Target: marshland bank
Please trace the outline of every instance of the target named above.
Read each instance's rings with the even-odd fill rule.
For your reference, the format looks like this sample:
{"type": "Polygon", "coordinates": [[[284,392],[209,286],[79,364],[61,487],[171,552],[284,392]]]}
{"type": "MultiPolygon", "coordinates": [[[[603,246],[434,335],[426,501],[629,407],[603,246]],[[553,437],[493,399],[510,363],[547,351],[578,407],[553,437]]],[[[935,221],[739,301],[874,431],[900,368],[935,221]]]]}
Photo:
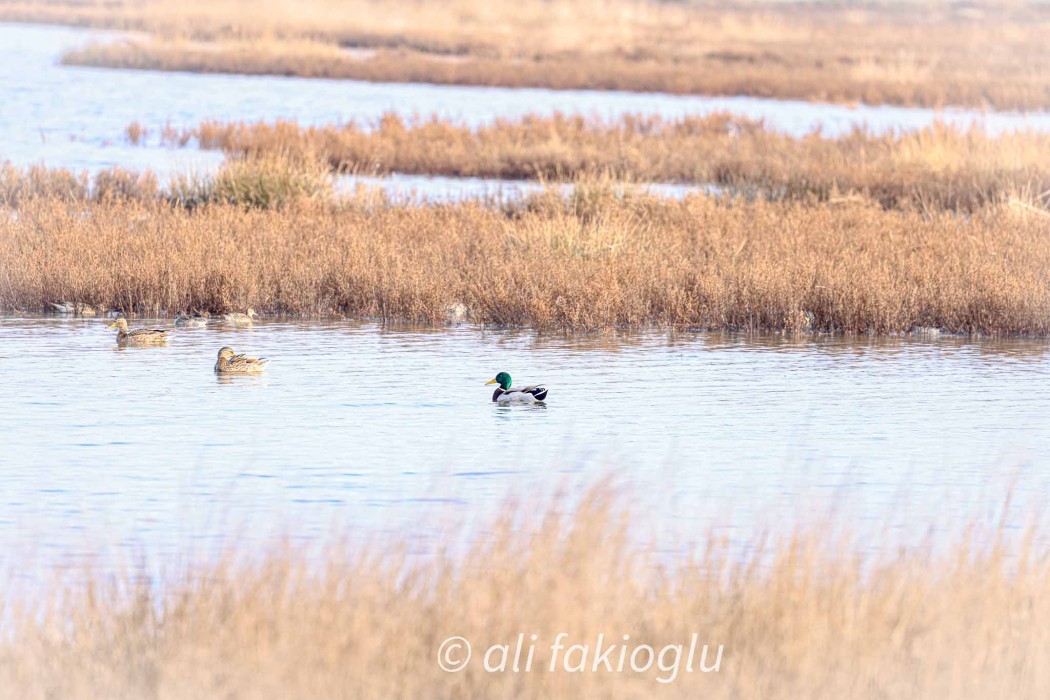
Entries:
{"type": "Polygon", "coordinates": [[[279,160],[231,161],[213,178],[178,180],[162,194],[147,174],[101,173],[94,190],[79,189],[76,177],[62,171],[5,169],[0,184],[0,201],[16,207],[0,220],[0,306],[46,312],[52,302],[68,300],[136,314],[239,310],[249,306],[275,314],[333,315],[431,323],[447,320],[449,307],[464,306],[464,319],[483,324],[566,330],[662,327],[719,330],[885,334],[932,327],[950,334],[1050,336],[1050,219],[1044,211],[1001,204],[985,206],[964,217],[951,213],[886,210],[862,196],[818,204],[694,196],[675,201],[582,181],[569,194],[553,190],[510,203],[392,204],[376,192],[332,199],[324,173],[279,160]]]}
{"type": "MultiPolygon", "coordinates": [[[[928,128],[939,120],[963,131],[973,124],[991,136],[1017,131],[1050,132],[1050,115],[956,110],[831,105],[744,97],[717,98],[646,93],[568,91],[300,80],[287,78],[140,72],[69,67],[56,63],[63,49],[84,45],[92,36],[89,31],[59,27],[0,24],[0,80],[10,87],[5,109],[0,112],[0,152],[16,166],[46,165],[95,172],[116,166],[136,170],[152,169],[163,178],[185,172],[212,172],[222,160],[218,153],[162,146],[158,137],[169,129],[179,133],[211,120],[221,122],[293,120],[306,127],[348,123],[372,124],[393,111],[407,121],[434,114],[457,124],[479,128],[497,119],[518,120],[530,115],[549,116],[558,111],[613,123],[628,115],[659,115],[666,121],[723,112],[762,121],[769,130],[802,138],[818,127],[823,137],[842,137],[861,127],[875,135],[928,128]],[[150,131],[140,147],[126,142],[125,129],[136,120],[150,131]],[[56,97],[76,93],[76,101],[56,97]]],[[[455,198],[465,192],[492,191],[496,187],[463,180],[410,180],[397,176],[385,178],[379,183],[394,194],[414,190],[424,196],[455,198]]]]}
{"type": "MultiPolygon", "coordinates": [[[[1019,199],[1050,213],[1050,134],[1032,130],[989,135],[977,127],[966,129],[939,124],[921,130],[877,135],[862,129],[827,139],[818,132],[798,138],[767,128],[764,123],[726,113],[675,119],[635,115],[609,121],[570,115],[532,116],[471,127],[445,119],[405,120],[391,112],[373,124],[347,124],[339,126],[301,126],[294,122],[258,123],[205,122],[193,129],[169,129],[158,136],[164,145],[197,145],[241,157],[288,157],[326,162],[335,172],[375,175],[398,173],[519,180],[560,181],[602,176],[642,183],[653,182],[704,184],[776,198],[821,200],[854,192],[890,208],[973,210],[987,204],[1019,199]]],[[[136,122],[127,126],[127,139],[135,144],[148,138],[147,128],[136,122]]]]}
{"type": "Polygon", "coordinates": [[[68,63],[138,69],[297,76],[393,82],[738,95],[854,103],[1034,110],[1050,108],[1050,79],[1043,39],[1050,30],[1050,11],[1041,3],[984,4],[924,3],[918,6],[897,3],[842,7],[810,3],[718,3],[710,5],[622,0],[613,3],[584,2],[555,6],[538,0],[477,6],[473,3],[400,2],[378,3],[360,0],[337,7],[317,0],[290,7],[278,1],[261,2],[248,17],[234,3],[194,0],[170,8],[147,2],[126,3],[117,8],[99,0],[72,2],[7,0],[0,5],[0,19],[149,32],[152,38],[94,46],[66,53],[68,63]]]}

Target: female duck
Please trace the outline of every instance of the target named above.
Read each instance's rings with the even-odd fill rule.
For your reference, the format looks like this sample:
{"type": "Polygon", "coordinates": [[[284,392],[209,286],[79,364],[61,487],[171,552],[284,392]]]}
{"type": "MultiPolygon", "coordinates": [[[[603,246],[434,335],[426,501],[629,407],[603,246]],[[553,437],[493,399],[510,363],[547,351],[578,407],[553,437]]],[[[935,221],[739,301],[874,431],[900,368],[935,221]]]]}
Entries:
{"type": "Polygon", "coordinates": [[[119,317],[107,326],[107,328],[118,328],[117,341],[118,345],[129,345],[136,346],[164,344],[167,340],[167,331],[158,329],[137,329],[129,331],[127,322],[124,317],[119,317]]]}
{"type": "Polygon", "coordinates": [[[221,322],[228,325],[243,326],[248,326],[253,325],[253,318],[256,313],[254,309],[250,307],[246,309],[246,313],[228,313],[221,316],[217,319],[221,322]]]}
{"type": "Polygon", "coordinates": [[[214,367],[214,371],[219,374],[255,374],[263,371],[268,360],[264,358],[249,358],[242,354],[235,354],[231,347],[225,346],[218,351],[217,361],[214,367]]]}
{"type": "Polygon", "coordinates": [[[536,385],[519,388],[512,387],[511,376],[505,372],[501,372],[485,385],[498,384],[492,397],[492,402],[505,403],[516,402],[531,403],[544,401],[548,393],[546,388],[540,385],[536,385]]]}
{"type": "Polygon", "coordinates": [[[180,312],[175,319],[175,323],[176,327],[202,328],[208,326],[209,316],[207,312],[188,315],[180,312]]]}

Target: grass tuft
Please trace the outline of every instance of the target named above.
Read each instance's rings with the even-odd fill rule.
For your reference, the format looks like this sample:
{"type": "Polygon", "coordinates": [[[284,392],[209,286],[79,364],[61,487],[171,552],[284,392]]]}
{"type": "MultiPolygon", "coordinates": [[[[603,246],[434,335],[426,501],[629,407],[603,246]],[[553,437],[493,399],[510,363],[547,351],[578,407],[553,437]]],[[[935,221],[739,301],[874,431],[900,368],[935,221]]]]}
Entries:
{"type": "Polygon", "coordinates": [[[206,204],[220,203],[259,209],[276,209],[307,201],[319,201],[329,199],[333,194],[332,176],[321,162],[300,158],[289,158],[279,153],[270,153],[256,158],[236,158],[225,161],[216,174],[204,176],[190,175],[178,175],[172,180],[168,195],[169,201],[191,209],[206,204]]]}

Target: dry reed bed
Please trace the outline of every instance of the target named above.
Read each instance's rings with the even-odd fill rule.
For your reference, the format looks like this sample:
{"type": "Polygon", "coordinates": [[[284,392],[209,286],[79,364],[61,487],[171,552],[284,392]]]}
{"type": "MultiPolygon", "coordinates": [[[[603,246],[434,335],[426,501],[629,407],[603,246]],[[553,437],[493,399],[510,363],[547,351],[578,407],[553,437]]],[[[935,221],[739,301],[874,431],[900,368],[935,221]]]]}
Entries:
{"type": "Polygon", "coordinates": [[[327,201],[334,196],[332,180],[323,162],[281,157],[261,156],[253,159],[228,159],[214,174],[176,174],[166,186],[161,186],[154,173],[130,171],[117,167],[99,171],[93,175],[37,166],[21,169],[9,164],[0,165],[0,206],[19,207],[23,202],[44,198],[65,202],[90,202],[137,201],[151,203],[161,201],[190,209],[209,203],[224,203],[264,209],[276,208],[303,201],[327,201]]]}
{"type": "Polygon", "coordinates": [[[782,98],[930,106],[959,105],[1013,109],[1050,109],[1050,68],[1044,41],[1050,31],[1050,9],[1039,3],[941,3],[852,5],[724,2],[715,4],[587,0],[558,4],[535,0],[500,3],[348,0],[344,2],[260,0],[248,12],[238,0],[189,0],[176,4],[139,0],[115,4],[100,0],[0,0],[0,18],[140,30],[152,33],[154,38],[71,51],[66,60],[72,63],[131,68],[286,75],[388,81],[753,95],[782,98]]]}
{"type": "MultiPolygon", "coordinates": [[[[413,546],[334,547],[315,559],[290,546],[249,565],[236,556],[166,575],[158,588],[135,574],[58,576],[41,603],[29,606],[3,596],[4,634],[0,641],[0,686],[17,698],[202,700],[237,698],[527,698],[576,697],[846,698],[1032,699],[1050,695],[1050,558],[1031,539],[984,536],[976,529],[940,548],[876,555],[829,527],[778,531],[754,538],[745,555],[711,532],[684,559],[669,562],[630,534],[633,522],[609,495],[593,491],[577,509],[511,507],[462,554],[399,555],[413,546]],[[605,634],[604,650],[630,634],[630,647],[682,645],[676,675],[673,649],[647,672],[613,672],[592,670],[598,634],[605,634]],[[509,644],[511,660],[519,633],[537,636],[532,672],[487,673],[481,664],[490,645],[509,644]],[[475,647],[468,669],[453,675],[437,669],[438,646],[452,634],[466,637],[475,647]],[[587,671],[566,672],[566,650],[552,658],[551,644],[564,631],[569,644],[590,644],[587,671]],[[704,665],[714,669],[719,644],[724,648],[717,672],[700,673],[700,646],[690,674],[684,664],[693,632],[709,648],[704,665]]],[[[615,647],[609,662],[616,669],[620,649],[615,647]]],[[[644,669],[647,651],[634,664],[644,669]]],[[[567,667],[580,663],[577,649],[567,667]]]]}
{"type": "Polygon", "coordinates": [[[582,184],[567,198],[554,191],[500,208],[482,203],[392,206],[378,195],[363,193],[337,204],[302,200],[274,211],[224,205],[203,205],[192,211],[153,201],[70,202],[49,197],[30,197],[0,218],[0,306],[45,311],[50,301],[69,300],[150,315],[188,309],[219,311],[250,306],[273,313],[347,315],[430,322],[443,321],[451,305],[464,304],[474,322],[576,330],[644,326],[752,330],[894,333],[930,326],[958,333],[1050,335],[1050,216],[993,206],[966,217],[887,211],[859,200],[820,206],[693,197],[677,202],[582,184]]]}
{"type": "MultiPolygon", "coordinates": [[[[399,172],[513,179],[522,178],[568,180],[597,174],[640,181],[711,183],[786,197],[827,199],[841,192],[859,192],[889,207],[943,208],[968,211],[1013,197],[1050,200],[1050,134],[1028,131],[989,136],[977,128],[963,130],[939,124],[919,131],[877,136],[860,129],[839,138],[822,138],[819,133],[800,138],[780,134],[755,121],[726,114],[676,119],[632,116],[609,122],[576,116],[529,117],[519,120],[500,120],[474,129],[441,119],[407,121],[390,114],[372,124],[300,128],[295,122],[259,123],[203,123],[197,129],[163,134],[165,142],[184,145],[195,137],[203,147],[243,156],[293,156],[305,160],[322,159],[337,171],[376,174],[399,172]]],[[[142,125],[129,125],[129,137],[141,138],[142,125]]]]}

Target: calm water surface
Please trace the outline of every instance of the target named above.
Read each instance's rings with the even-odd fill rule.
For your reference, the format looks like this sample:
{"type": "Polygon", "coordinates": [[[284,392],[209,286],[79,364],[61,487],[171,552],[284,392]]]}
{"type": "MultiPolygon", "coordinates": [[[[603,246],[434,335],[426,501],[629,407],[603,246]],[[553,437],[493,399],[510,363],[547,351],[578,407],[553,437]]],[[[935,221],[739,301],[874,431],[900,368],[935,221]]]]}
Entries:
{"type": "Polygon", "coordinates": [[[669,333],[578,337],[463,328],[400,330],[358,323],[264,323],[244,330],[179,329],[167,347],[118,350],[102,319],[6,318],[0,320],[0,541],[0,552],[42,547],[48,557],[75,558],[100,541],[172,557],[225,543],[259,543],[290,529],[299,537],[322,540],[336,523],[350,523],[356,535],[411,531],[435,515],[460,524],[492,512],[508,494],[608,477],[626,490],[656,536],[686,539],[713,524],[742,527],[796,520],[807,504],[838,507],[852,525],[870,524],[900,540],[921,537],[934,519],[994,519],[1009,488],[1018,505],[1037,503],[1050,488],[1050,344],[1031,341],[983,342],[764,338],[669,333]],[[484,382],[500,370],[510,371],[517,382],[543,381],[551,390],[546,407],[496,407],[484,382]],[[273,358],[266,376],[218,379],[211,371],[216,350],[225,345],[273,358]]]}
{"type": "MultiPolygon", "coordinates": [[[[92,171],[113,166],[138,169],[151,168],[163,175],[177,171],[211,169],[222,159],[219,153],[161,147],[157,141],[161,126],[191,127],[207,119],[251,121],[293,118],[305,124],[330,124],[356,120],[373,121],[384,113],[395,112],[406,116],[435,114],[475,125],[496,118],[562,112],[614,118],[626,113],[659,114],[670,117],[726,111],[765,120],[772,128],[802,135],[819,126],[826,135],[837,135],[864,124],[875,131],[920,128],[938,120],[964,125],[976,122],[991,132],[1027,127],[1050,131],[1050,114],[983,113],[971,110],[935,110],[877,106],[857,107],[743,97],[718,98],[638,93],[464,87],[417,84],[387,84],[271,77],[206,75],[115,70],[63,66],[59,63],[62,52],[95,41],[111,41],[115,35],[68,28],[0,23],[0,160],[92,171]],[[135,120],[152,129],[153,139],[148,147],[127,145],[123,136],[126,127],[135,120]]],[[[444,179],[399,179],[383,180],[382,187],[394,193],[412,192],[442,197],[476,195],[477,185],[444,179]]]]}
{"type": "MultiPolygon", "coordinates": [[[[603,477],[625,490],[653,536],[668,548],[714,525],[741,534],[834,507],[851,524],[872,529],[871,547],[923,538],[931,521],[996,521],[1008,491],[1021,510],[1050,494],[1050,345],[1043,341],[785,339],[662,333],[579,337],[469,328],[400,329],[353,323],[264,323],[242,330],[180,329],[168,347],[119,350],[101,320],[2,317],[0,321],[0,549],[11,562],[22,549],[48,564],[93,555],[96,547],[147,551],[169,560],[235,543],[240,550],[268,543],[282,532],[321,543],[337,528],[342,535],[415,534],[435,518],[467,525],[497,509],[507,495],[565,486],[573,493],[603,477]],[[500,370],[551,387],[547,407],[495,407],[483,382],[500,370]],[[274,359],[266,376],[220,380],[210,372],[217,348],[224,344],[274,359]]],[[[1050,116],[828,105],[758,99],[384,84],[260,77],[189,75],[63,67],[58,62],[63,50],[113,36],[63,28],[0,24],[0,160],[92,171],[115,165],[160,172],[216,167],[220,154],[125,144],[122,133],[129,122],[193,127],[204,119],[249,120],[295,119],[307,124],[371,120],[390,110],[405,115],[443,115],[469,124],[554,110],[613,118],[624,113],[703,114],[722,109],[761,119],[786,132],[837,134],[863,123],[876,131],[919,128],[939,119],[966,125],[976,120],[991,133],[1021,127],[1050,130],[1050,116]]],[[[433,197],[512,195],[534,187],[531,183],[397,176],[344,182],[433,197]]]]}

